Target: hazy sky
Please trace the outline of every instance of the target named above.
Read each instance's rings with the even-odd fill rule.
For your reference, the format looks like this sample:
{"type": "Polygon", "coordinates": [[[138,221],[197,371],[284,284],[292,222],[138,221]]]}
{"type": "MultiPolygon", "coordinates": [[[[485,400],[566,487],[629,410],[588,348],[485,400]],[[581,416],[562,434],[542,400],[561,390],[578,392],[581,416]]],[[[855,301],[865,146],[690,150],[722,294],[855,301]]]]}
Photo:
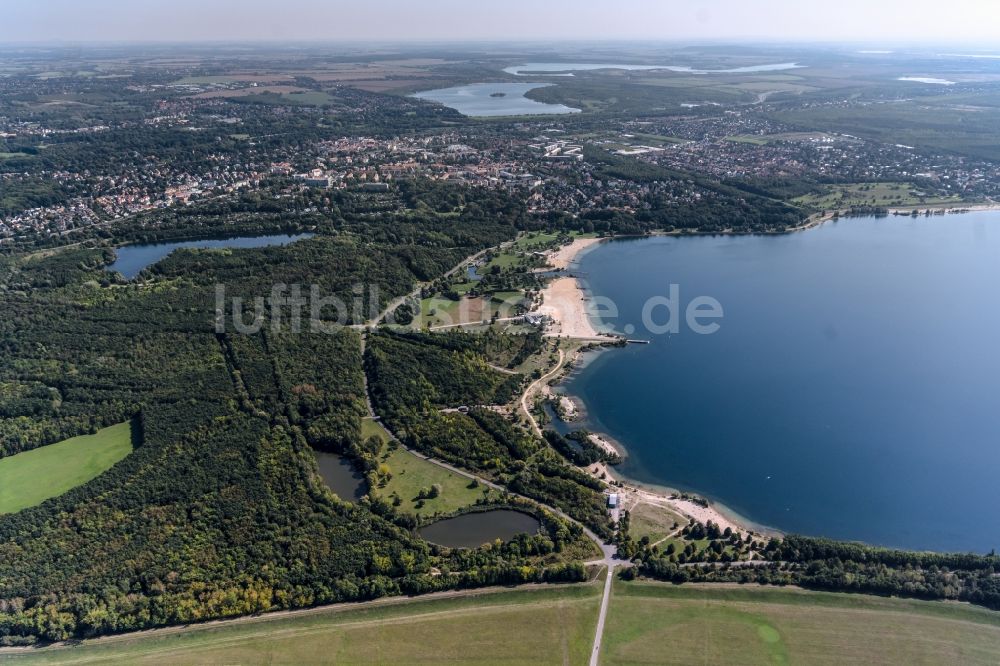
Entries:
{"type": "Polygon", "coordinates": [[[327,40],[463,40],[635,38],[676,40],[749,39],[827,41],[843,40],[884,41],[992,42],[1000,50],[1000,0],[503,0],[188,0],[0,0],[0,42],[25,41],[327,40]]]}

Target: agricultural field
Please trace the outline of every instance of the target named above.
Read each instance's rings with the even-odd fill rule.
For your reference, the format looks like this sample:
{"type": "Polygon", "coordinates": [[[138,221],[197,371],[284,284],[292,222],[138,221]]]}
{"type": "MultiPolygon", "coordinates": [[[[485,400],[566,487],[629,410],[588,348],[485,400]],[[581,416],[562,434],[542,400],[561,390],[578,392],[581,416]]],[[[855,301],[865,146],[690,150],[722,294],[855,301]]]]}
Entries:
{"type": "Polygon", "coordinates": [[[39,504],[47,499],[58,496],[98,476],[129,454],[132,450],[132,434],[130,423],[123,423],[100,430],[95,434],[76,437],[47,446],[20,453],[0,460],[0,514],[11,513],[39,504]]]}
{"type": "Polygon", "coordinates": [[[858,183],[827,186],[823,192],[802,196],[792,200],[796,203],[818,209],[840,209],[856,206],[896,207],[953,203],[960,203],[958,198],[925,197],[909,183],[858,183]]]}
{"type": "Polygon", "coordinates": [[[994,664],[1000,649],[1000,617],[987,610],[964,605],[785,589],[742,587],[677,586],[655,583],[617,581],[613,591],[602,649],[602,663],[610,665],[645,663],[672,664],[898,663],[915,664],[994,664]]]}
{"type": "Polygon", "coordinates": [[[483,593],[446,599],[380,602],[362,607],[345,607],[301,613],[291,617],[265,617],[136,637],[122,637],[78,646],[28,652],[9,661],[13,664],[170,664],[174,666],[223,663],[256,664],[585,664],[591,648],[600,599],[600,588],[592,583],[570,587],[529,589],[512,592],[483,593]]]}
{"type": "Polygon", "coordinates": [[[258,74],[245,74],[233,73],[235,74],[195,76],[190,76],[180,79],[172,84],[177,86],[192,85],[226,85],[238,83],[271,83],[293,81],[294,77],[284,73],[258,74]]]}
{"type": "Polygon", "coordinates": [[[401,447],[384,451],[382,459],[392,472],[392,478],[385,487],[376,489],[376,495],[387,498],[397,495],[403,500],[398,509],[414,514],[428,516],[437,513],[449,513],[472,504],[486,495],[489,489],[483,485],[473,488],[469,479],[418,457],[401,447]],[[418,499],[421,490],[429,489],[436,484],[440,487],[440,494],[434,499],[418,499]]]}

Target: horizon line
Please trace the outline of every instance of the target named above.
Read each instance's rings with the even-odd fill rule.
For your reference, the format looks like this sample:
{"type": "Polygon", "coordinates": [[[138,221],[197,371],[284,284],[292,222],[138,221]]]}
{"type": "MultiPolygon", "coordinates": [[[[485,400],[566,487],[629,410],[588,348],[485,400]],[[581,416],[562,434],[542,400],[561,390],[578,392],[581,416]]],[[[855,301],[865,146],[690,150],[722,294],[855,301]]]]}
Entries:
{"type": "Polygon", "coordinates": [[[813,45],[820,47],[841,46],[871,46],[931,49],[935,47],[960,45],[1000,54],[1000,48],[994,43],[974,40],[966,41],[945,40],[935,41],[914,38],[874,40],[862,38],[833,38],[821,41],[805,38],[730,37],[706,38],[656,37],[596,37],[552,37],[468,38],[460,39],[431,37],[367,38],[340,37],[320,38],[281,38],[259,37],[206,39],[202,38],[136,39],[75,39],[14,40],[0,39],[0,48],[12,46],[21,47],[119,46],[163,46],[182,45],[227,46],[242,45],[330,46],[339,44],[362,45],[465,45],[640,44],[686,45],[796,46],[813,45]]]}

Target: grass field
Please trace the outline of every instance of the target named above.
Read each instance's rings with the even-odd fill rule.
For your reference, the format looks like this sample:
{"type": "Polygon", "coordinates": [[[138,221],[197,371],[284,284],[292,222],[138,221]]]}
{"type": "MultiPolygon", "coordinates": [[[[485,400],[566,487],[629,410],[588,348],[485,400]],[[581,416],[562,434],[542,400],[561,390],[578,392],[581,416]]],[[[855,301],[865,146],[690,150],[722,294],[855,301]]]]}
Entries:
{"type": "Polygon", "coordinates": [[[964,605],[755,587],[704,587],[615,581],[602,649],[603,664],[832,664],[855,663],[930,664],[995,664],[1000,656],[1000,614],[964,605]]]}
{"type": "Polygon", "coordinates": [[[432,515],[438,512],[447,513],[472,504],[486,493],[486,487],[481,485],[477,488],[469,488],[470,480],[420,458],[400,447],[386,456],[385,461],[392,473],[392,478],[385,487],[376,489],[378,495],[384,497],[397,493],[402,499],[401,510],[420,515],[432,515]],[[436,483],[441,489],[439,496],[433,499],[424,499],[422,507],[417,508],[417,495],[422,488],[428,489],[436,483]]]}
{"type": "Polygon", "coordinates": [[[834,209],[855,206],[870,206],[887,207],[942,203],[958,203],[958,198],[925,197],[913,189],[912,185],[905,183],[860,183],[856,184],[831,185],[824,192],[796,198],[794,202],[820,209],[834,209]]]}
{"type": "MultiPolygon", "coordinates": [[[[421,315],[419,319],[415,319],[414,323],[420,326],[436,326],[473,323],[479,323],[490,318],[486,300],[482,297],[466,298],[456,301],[440,296],[433,296],[421,301],[421,315]]],[[[457,284],[454,289],[459,293],[463,294],[472,288],[473,284],[457,284]]]]}
{"type": "Polygon", "coordinates": [[[765,136],[745,135],[738,135],[736,136],[732,136],[726,137],[726,140],[737,143],[742,143],[756,145],[766,145],[770,142],[765,136]]]}
{"type": "MultiPolygon", "coordinates": [[[[539,232],[534,232],[521,236],[499,253],[478,272],[485,274],[491,267],[496,266],[502,269],[507,269],[524,263],[529,270],[533,266],[531,260],[525,253],[552,249],[562,234],[539,232]]],[[[596,237],[596,233],[583,233],[574,231],[564,235],[572,239],[596,237]]]]}
{"type": "Polygon", "coordinates": [[[389,434],[381,423],[370,417],[367,417],[362,420],[361,429],[362,438],[367,439],[373,436],[379,437],[382,441],[386,445],[391,439],[389,434]]]}
{"type": "Polygon", "coordinates": [[[258,619],[243,623],[190,629],[174,633],[120,639],[32,653],[10,660],[14,664],[170,664],[174,666],[200,664],[585,664],[591,647],[600,597],[600,588],[594,584],[560,588],[546,588],[495,593],[455,599],[407,601],[397,604],[336,611],[327,611],[281,619],[258,619]]]}
{"type": "MultiPolygon", "coordinates": [[[[601,587],[591,584],[568,587],[535,588],[442,599],[397,600],[357,607],[344,606],[291,616],[275,616],[133,636],[116,637],[83,645],[24,652],[9,659],[12,664],[374,664],[586,664],[596,622],[601,587]]],[[[1000,650],[1000,614],[966,605],[751,586],[676,586],[660,583],[615,581],[604,635],[601,664],[832,664],[855,663],[906,664],[995,664],[1000,650]]]]}
{"type": "MultiPolygon", "coordinates": [[[[421,311],[420,317],[414,320],[412,326],[419,328],[426,326],[430,327],[475,324],[489,322],[494,315],[503,318],[509,318],[517,315],[517,306],[523,301],[525,294],[521,291],[498,291],[487,296],[464,297],[457,302],[440,296],[434,296],[422,300],[420,305],[421,311]]],[[[462,295],[472,288],[472,284],[457,284],[454,289],[462,295]]]]}
{"type": "Polygon", "coordinates": [[[100,430],[96,434],[77,437],[5,458],[0,460],[0,514],[11,513],[39,504],[47,499],[58,496],[94,478],[114,465],[132,451],[131,428],[127,422],[100,430]]]}
{"type": "Polygon", "coordinates": [[[643,503],[631,510],[629,514],[630,518],[629,532],[631,536],[637,540],[647,535],[651,542],[655,543],[675,531],[674,525],[682,527],[688,524],[688,520],[676,513],[666,508],[643,503]]]}

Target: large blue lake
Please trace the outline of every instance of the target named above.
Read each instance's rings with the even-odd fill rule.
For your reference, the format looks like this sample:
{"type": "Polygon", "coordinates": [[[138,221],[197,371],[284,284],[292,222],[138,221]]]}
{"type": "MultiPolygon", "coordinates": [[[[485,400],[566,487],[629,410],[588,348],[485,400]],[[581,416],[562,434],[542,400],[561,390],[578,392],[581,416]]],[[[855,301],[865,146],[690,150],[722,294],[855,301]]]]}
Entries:
{"type": "Polygon", "coordinates": [[[1000,542],[1000,212],[931,217],[844,220],[788,236],[656,238],[610,242],[581,257],[580,268],[592,293],[613,298],[621,314],[612,324],[620,332],[630,325],[653,343],[600,353],[567,383],[566,390],[586,402],[588,427],[608,433],[624,445],[629,455],[620,472],[636,481],[699,492],[754,521],[786,531],[916,549],[989,551],[1000,542]],[[698,295],[715,297],[725,309],[719,332],[700,336],[682,326],[678,334],[658,336],[643,333],[641,311],[648,297],[668,294],[670,283],[679,285],[682,306],[698,295]]]}
{"type": "Polygon", "coordinates": [[[578,113],[581,111],[561,104],[552,104],[535,101],[523,96],[531,90],[544,87],[550,84],[497,82],[499,83],[479,83],[425,91],[414,94],[413,97],[436,102],[456,110],[463,115],[474,117],[491,117],[529,115],[544,115],[578,113]]]}
{"type": "Polygon", "coordinates": [[[284,245],[313,236],[310,234],[302,234],[290,235],[280,234],[249,237],[239,237],[224,239],[170,242],[125,246],[116,249],[116,260],[108,267],[109,271],[122,273],[127,279],[133,279],[145,268],[160,261],[177,249],[223,249],[256,248],[279,245],[284,245]]]}

